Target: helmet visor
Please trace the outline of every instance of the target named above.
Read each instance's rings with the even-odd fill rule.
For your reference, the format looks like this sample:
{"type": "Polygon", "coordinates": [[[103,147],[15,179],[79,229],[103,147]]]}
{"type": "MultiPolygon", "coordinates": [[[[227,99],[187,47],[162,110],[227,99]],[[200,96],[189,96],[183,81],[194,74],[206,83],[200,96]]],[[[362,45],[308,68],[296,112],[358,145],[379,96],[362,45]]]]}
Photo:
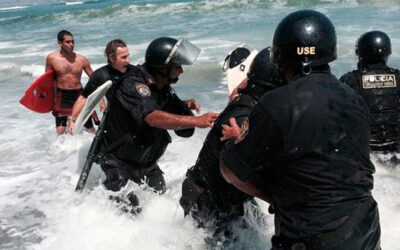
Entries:
{"type": "Polygon", "coordinates": [[[185,39],[184,38],[180,38],[171,51],[165,62],[165,64],[167,64],[171,62],[174,63],[181,65],[190,65],[194,63],[199,55],[201,50],[196,46],[185,39]]]}

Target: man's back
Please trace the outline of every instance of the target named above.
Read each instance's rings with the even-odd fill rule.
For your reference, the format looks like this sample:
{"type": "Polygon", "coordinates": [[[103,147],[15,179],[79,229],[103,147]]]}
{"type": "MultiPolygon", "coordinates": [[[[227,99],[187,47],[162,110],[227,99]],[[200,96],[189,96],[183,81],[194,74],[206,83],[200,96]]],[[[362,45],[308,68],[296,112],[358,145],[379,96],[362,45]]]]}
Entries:
{"type": "Polygon", "coordinates": [[[400,147],[399,143],[400,129],[400,106],[398,105],[400,101],[400,85],[398,84],[400,80],[400,75],[399,71],[388,67],[385,63],[381,62],[382,63],[374,63],[362,66],[357,70],[347,73],[340,78],[340,80],[348,85],[363,97],[369,108],[371,119],[371,139],[370,143],[372,150],[385,151],[397,151],[400,147]]]}
{"type": "Polygon", "coordinates": [[[302,77],[264,97],[261,104],[269,112],[284,136],[280,137],[281,147],[277,149],[278,153],[272,156],[273,167],[272,174],[268,178],[274,188],[274,202],[282,210],[277,212],[278,220],[282,222],[282,229],[287,236],[296,237],[311,235],[315,232],[328,231],[337,228],[357,206],[360,200],[369,198],[373,183],[372,175],[374,168],[369,159],[368,139],[369,135],[369,124],[367,107],[361,98],[349,88],[337,81],[332,75],[325,73],[314,73],[307,77],[302,77]],[[286,107],[279,109],[279,113],[275,113],[276,106],[282,106],[286,107]],[[296,225],[293,229],[286,225],[296,225]],[[296,221],[292,224],[286,220],[296,221]]]}

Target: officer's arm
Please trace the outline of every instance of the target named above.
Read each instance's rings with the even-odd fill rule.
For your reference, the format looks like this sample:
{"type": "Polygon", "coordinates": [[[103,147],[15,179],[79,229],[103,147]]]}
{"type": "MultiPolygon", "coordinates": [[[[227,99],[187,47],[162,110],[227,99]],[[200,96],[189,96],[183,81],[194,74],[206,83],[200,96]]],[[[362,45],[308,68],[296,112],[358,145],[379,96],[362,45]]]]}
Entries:
{"type": "Polygon", "coordinates": [[[225,180],[229,183],[233,185],[237,188],[243,192],[255,197],[259,198],[269,203],[271,203],[271,199],[266,195],[264,193],[260,188],[259,189],[255,183],[255,182],[247,180],[248,181],[242,181],[227,167],[223,161],[220,161],[220,171],[225,180]]]}
{"type": "Polygon", "coordinates": [[[155,110],[145,116],[144,121],[150,126],[164,129],[177,130],[191,128],[195,127],[202,128],[212,127],[213,123],[219,114],[210,112],[199,116],[188,116],[178,115],[159,110],[155,110]]]}
{"type": "MultiPolygon", "coordinates": [[[[101,74],[98,74],[90,72],[90,77],[88,82],[83,90],[81,94],[75,102],[72,109],[72,112],[69,118],[67,123],[68,131],[71,133],[75,120],[80,113],[84,106],[86,102],[88,96],[93,92],[94,92],[98,85],[99,84],[101,84],[106,81],[102,78],[98,76],[101,74]]],[[[87,61],[87,62],[89,64],[89,68],[90,66],[89,62],[87,61]]]]}
{"type": "Polygon", "coordinates": [[[277,128],[271,117],[264,109],[262,105],[257,105],[254,109],[249,118],[244,120],[240,129],[240,133],[235,140],[230,140],[225,144],[225,148],[221,151],[220,158],[220,171],[225,180],[247,194],[260,198],[270,203],[271,200],[269,196],[271,189],[271,182],[270,178],[273,178],[270,169],[273,158],[273,153],[280,144],[280,140],[277,136],[277,128]]]}

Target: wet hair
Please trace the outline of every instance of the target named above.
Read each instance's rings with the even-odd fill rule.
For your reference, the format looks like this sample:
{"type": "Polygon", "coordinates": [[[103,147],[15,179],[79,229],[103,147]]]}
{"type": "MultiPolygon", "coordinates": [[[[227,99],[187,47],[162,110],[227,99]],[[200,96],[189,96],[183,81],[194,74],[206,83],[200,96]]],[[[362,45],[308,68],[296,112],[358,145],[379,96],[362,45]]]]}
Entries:
{"type": "Polygon", "coordinates": [[[62,42],[64,40],[64,36],[68,35],[69,36],[73,36],[72,33],[66,30],[61,30],[57,35],[57,37],[58,41],[62,42]]]}
{"type": "Polygon", "coordinates": [[[106,57],[109,64],[112,62],[109,60],[109,56],[114,56],[115,58],[116,54],[117,48],[120,48],[127,47],[126,43],[123,40],[119,39],[114,39],[107,43],[104,53],[106,57]]]}

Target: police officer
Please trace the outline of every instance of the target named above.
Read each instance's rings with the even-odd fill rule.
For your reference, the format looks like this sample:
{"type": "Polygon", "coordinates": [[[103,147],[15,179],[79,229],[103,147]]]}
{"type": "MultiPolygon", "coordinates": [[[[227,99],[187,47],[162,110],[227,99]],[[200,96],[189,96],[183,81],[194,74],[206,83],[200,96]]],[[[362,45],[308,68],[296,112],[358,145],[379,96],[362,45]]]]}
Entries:
{"type": "Polygon", "coordinates": [[[221,154],[221,171],[225,179],[250,195],[256,196],[272,204],[275,211],[275,235],[272,239],[272,249],[380,249],[380,229],[377,205],[371,194],[373,179],[374,167],[369,158],[369,125],[368,108],[361,96],[339,81],[330,72],[328,63],[336,59],[336,36],[334,27],[326,16],[314,10],[301,10],[288,15],[280,22],[275,31],[272,50],[273,61],[278,64],[289,84],[265,94],[250,116],[249,121],[242,124],[239,135],[227,147],[221,154]]]}
{"type": "Polygon", "coordinates": [[[254,202],[251,196],[247,195],[225,181],[222,177],[219,171],[219,155],[224,143],[220,141],[222,124],[228,124],[229,118],[235,117],[240,124],[248,117],[251,111],[264,93],[281,85],[283,81],[279,81],[278,74],[278,68],[270,60],[270,48],[265,48],[257,54],[253,61],[252,67],[248,75],[247,85],[243,89],[239,89],[239,96],[232,101],[219,116],[213,127],[208,134],[194,166],[188,170],[187,174],[182,186],[182,195],[180,202],[186,214],[190,214],[200,225],[214,231],[213,238],[222,241],[220,237],[225,237],[229,234],[231,222],[238,221],[244,214],[244,208],[245,202],[252,200],[254,202]]]}
{"type": "Polygon", "coordinates": [[[151,42],[146,50],[145,63],[134,68],[122,79],[115,85],[114,93],[110,101],[109,108],[105,125],[104,138],[101,153],[96,157],[106,175],[104,184],[107,189],[117,191],[126,184],[129,179],[139,184],[145,180],[147,184],[157,192],[164,193],[166,189],[163,174],[157,163],[158,159],[162,156],[171,139],[166,129],[176,130],[177,135],[187,137],[192,135],[195,127],[203,128],[211,127],[217,116],[217,113],[207,113],[200,116],[193,116],[190,109],[200,109],[198,103],[193,99],[183,102],[176,95],[170,85],[178,80],[178,76],[183,72],[182,65],[193,64],[201,50],[182,37],[178,40],[167,37],[161,37],[151,42]]]}
{"type": "Polygon", "coordinates": [[[358,69],[344,75],[339,79],[347,84],[363,97],[369,107],[371,119],[371,131],[370,146],[373,151],[390,152],[400,152],[400,85],[398,84],[400,80],[400,75],[399,70],[388,67],[387,62],[388,58],[391,53],[391,43],[388,35],[380,31],[371,31],[361,35],[357,42],[355,52],[359,59],[358,65],[358,69]]]}

